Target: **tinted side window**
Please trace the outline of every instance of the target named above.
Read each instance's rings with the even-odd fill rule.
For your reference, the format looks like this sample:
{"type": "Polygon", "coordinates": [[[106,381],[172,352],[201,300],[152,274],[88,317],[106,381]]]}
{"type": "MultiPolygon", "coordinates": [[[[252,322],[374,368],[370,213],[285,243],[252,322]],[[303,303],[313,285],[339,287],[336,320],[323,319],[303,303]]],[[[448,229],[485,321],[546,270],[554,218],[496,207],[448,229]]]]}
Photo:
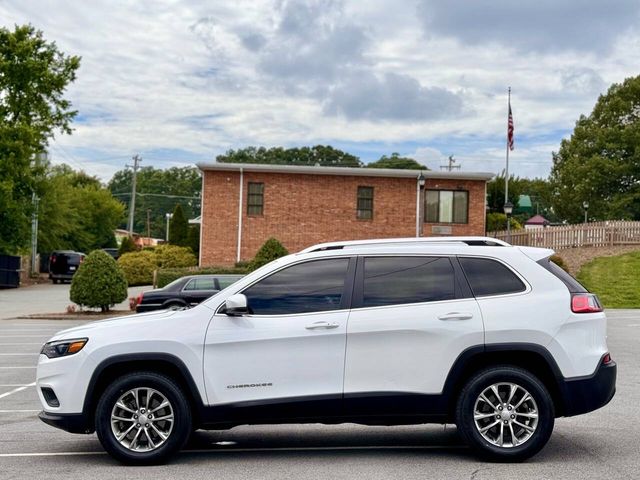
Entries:
{"type": "Polygon", "coordinates": [[[455,278],[453,266],[448,258],[438,257],[371,257],[364,260],[363,307],[368,307],[401,304],[405,304],[454,299],[455,295],[455,278]]]}
{"type": "Polygon", "coordinates": [[[349,258],[312,261],[292,266],[279,271],[260,281],[242,292],[246,295],[249,307],[254,314],[263,315],[274,315],[304,313],[335,310],[340,309],[343,291],[348,267],[349,258]]]}
{"type": "Polygon", "coordinates": [[[203,290],[216,290],[214,278],[197,278],[191,280],[184,288],[185,291],[190,290],[196,290],[194,291],[203,290]]]}
{"type": "Polygon", "coordinates": [[[242,277],[218,277],[218,282],[221,290],[229,286],[239,280],[242,277]]]}
{"type": "Polygon", "coordinates": [[[556,264],[549,258],[546,258],[538,261],[538,263],[557,277],[565,284],[571,293],[586,293],[587,289],[568,273],[556,264]]]}
{"type": "Polygon", "coordinates": [[[459,259],[472,290],[475,296],[480,296],[495,295],[513,293],[524,291],[526,287],[523,283],[513,272],[500,262],[489,259],[460,257],[459,259]]]}

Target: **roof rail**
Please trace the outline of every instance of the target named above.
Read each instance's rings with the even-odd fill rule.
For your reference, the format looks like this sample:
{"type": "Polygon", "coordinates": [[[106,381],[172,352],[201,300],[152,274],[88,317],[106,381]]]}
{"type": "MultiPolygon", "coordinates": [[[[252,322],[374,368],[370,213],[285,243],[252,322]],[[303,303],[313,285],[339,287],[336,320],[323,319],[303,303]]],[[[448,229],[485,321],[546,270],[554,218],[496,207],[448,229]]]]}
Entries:
{"type": "Polygon", "coordinates": [[[302,250],[298,253],[306,253],[330,250],[334,250],[357,246],[376,245],[421,244],[425,243],[432,244],[439,244],[462,243],[471,246],[512,246],[508,243],[491,237],[471,236],[461,236],[457,237],[454,236],[450,237],[424,237],[396,238],[332,242],[317,244],[302,250]]]}

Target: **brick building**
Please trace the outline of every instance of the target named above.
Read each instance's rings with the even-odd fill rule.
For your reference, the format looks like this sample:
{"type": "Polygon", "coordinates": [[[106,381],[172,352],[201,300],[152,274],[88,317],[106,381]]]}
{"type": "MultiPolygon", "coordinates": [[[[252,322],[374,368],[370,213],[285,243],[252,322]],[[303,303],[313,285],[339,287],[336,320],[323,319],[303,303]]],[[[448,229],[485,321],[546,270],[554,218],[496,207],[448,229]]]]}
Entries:
{"type": "Polygon", "coordinates": [[[424,171],[425,185],[420,190],[418,179],[421,171],[411,170],[212,163],[198,165],[203,173],[200,266],[231,265],[240,260],[250,260],[269,237],[276,237],[289,251],[294,252],[316,243],[339,240],[444,235],[485,235],[486,182],[493,177],[493,173],[424,171]]]}

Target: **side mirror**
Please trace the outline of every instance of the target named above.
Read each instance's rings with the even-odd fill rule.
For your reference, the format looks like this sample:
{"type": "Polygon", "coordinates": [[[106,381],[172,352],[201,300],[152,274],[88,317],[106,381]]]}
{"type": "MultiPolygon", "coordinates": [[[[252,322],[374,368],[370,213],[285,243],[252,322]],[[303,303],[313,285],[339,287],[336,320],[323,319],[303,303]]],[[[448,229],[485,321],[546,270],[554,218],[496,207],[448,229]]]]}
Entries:
{"type": "Polygon", "coordinates": [[[224,313],[230,316],[240,316],[249,313],[246,296],[243,294],[235,294],[226,299],[224,313]]]}

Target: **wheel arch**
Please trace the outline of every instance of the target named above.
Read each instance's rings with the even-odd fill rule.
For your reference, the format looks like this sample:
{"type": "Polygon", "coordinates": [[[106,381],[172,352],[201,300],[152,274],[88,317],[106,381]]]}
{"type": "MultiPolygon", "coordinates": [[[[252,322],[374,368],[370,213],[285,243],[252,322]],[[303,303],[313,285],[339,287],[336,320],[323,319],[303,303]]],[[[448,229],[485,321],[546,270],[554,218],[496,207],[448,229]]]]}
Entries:
{"type": "Polygon", "coordinates": [[[448,416],[453,416],[457,399],[466,382],[476,373],[486,368],[497,365],[508,365],[522,368],[532,373],[543,383],[551,395],[555,410],[556,416],[563,416],[566,409],[560,385],[564,379],[558,366],[549,351],[540,345],[524,343],[502,343],[468,348],[460,354],[450,371],[443,390],[448,416]]]}
{"type": "Polygon", "coordinates": [[[168,307],[172,305],[179,305],[187,307],[188,303],[182,299],[174,297],[166,300],[162,303],[162,307],[168,307]]]}
{"type": "Polygon", "coordinates": [[[183,391],[191,407],[194,425],[198,424],[204,407],[204,403],[196,384],[190,372],[184,363],[174,355],[162,352],[155,353],[125,354],[111,357],[102,361],[95,369],[89,382],[83,406],[83,415],[86,419],[88,424],[93,428],[95,417],[95,410],[101,395],[109,384],[122,375],[138,371],[148,371],[165,375],[176,381],[183,391]]]}

